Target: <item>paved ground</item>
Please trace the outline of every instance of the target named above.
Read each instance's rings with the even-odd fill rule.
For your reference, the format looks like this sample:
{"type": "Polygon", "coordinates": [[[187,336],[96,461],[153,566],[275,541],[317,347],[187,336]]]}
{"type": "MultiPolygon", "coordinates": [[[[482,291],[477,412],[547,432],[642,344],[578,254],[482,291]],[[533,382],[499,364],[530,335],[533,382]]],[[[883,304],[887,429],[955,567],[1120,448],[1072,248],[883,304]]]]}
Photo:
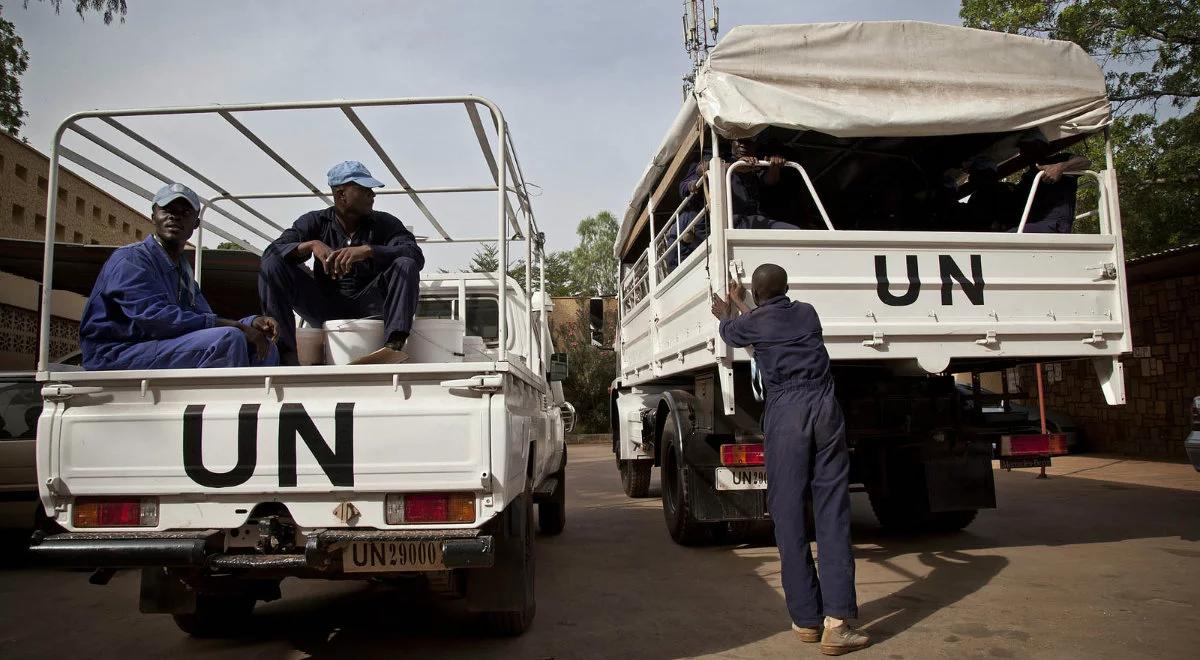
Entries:
{"type": "MultiPolygon", "coordinates": [[[[685,549],[669,542],[657,499],[633,501],[621,496],[615,468],[605,446],[572,446],[568,529],[562,537],[538,540],[538,617],[529,634],[514,640],[490,640],[471,633],[471,620],[456,607],[407,596],[392,589],[351,583],[284,584],[284,600],[257,609],[260,632],[254,639],[196,642],[180,635],[166,616],[142,616],[137,611],[137,575],[121,573],[107,588],[87,585],[86,574],[11,567],[0,572],[0,657],[419,658],[818,658],[817,649],[792,640],[779,587],[779,561],[774,547],[685,549]]],[[[1029,472],[996,472],[1000,509],[984,512],[965,533],[915,538],[881,536],[865,503],[856,496],[854,524],[862,623],[879,643],[854,657],[918,660],[928,658],[1195,658],[1200,642],[1200,475],[1189,466],[1084,457],[1057,458],[1049,480],[1036,480],[1029,472]]]]}

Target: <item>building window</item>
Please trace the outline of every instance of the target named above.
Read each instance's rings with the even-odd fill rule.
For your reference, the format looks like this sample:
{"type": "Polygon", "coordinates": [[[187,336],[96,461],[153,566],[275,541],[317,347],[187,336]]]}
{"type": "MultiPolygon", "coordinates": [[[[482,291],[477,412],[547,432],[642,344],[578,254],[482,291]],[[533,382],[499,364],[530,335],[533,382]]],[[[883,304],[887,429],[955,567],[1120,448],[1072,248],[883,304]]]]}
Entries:
{"type": "Polygon", "coordinates": [[[98,240],[94,239],[91,239],[90,242],[91,245],[98,245],[100,244],[98,240]]]}
{"type": "Polygon", "coordinates": [[[66,203],[68,199],[68,192],[65,188],[61,187],[58,190],[58,197],[60,202],[66,203]]]}
{"type": "Polygon", "coordinates": [[[115,228],[117,223],[115,215],[110,214],[107,219],[109,228],[115,228]]]}
{"type": "Polygon", "coordinates": [[[93,220],[98,223],[101,219],[101,209],[97,206],[92,206],[92,212],[93,220]]]}
{"type": "Polygon", "coordinates": [[[122,226],[122,230],[124,234],[129,234],[130,232],[130,225],[128,222],[124,222],[122,226]]]}
{"type": "Polygon", "coordinates": [[[1,153],[0,156],[0,172],[2,172],[4,168],[5,161],[4,157],[1,153]]]}
{"type": "Polygon", "coordinates": [[[82,244],[84,241],[84,235],[80,232],[73,232],[73,242],[77,244],[82,244]]]}
{"type": "Polygon", "coordinates": [[[48,191],[48,182],[46,178],[39,176],[37,179],[37,186],[38,190],[44,194],[48,191]]]}
{"type": "Polygon", "coordinates": [[[21,206],[13,203],[11,216],[14,224],[22,224],[25,220],[25,209],[21,206]]]}
{"type": "Polygon", "coordinates": [[[35,229],[40,232],[44,233],[46,226],[46,217],[40,214],[35,214],[35,229]]]}
{"type": "Polygon", "coordinates": [[[140,240],[141,239],[143,238],[143,232],[139,229],[140,230],[136,230],[135,235],[136,233],[136,238],[140,240]]]}
{"type": "Polygon", "coordinates": [[[83,215],[85,211],[85,200],[81,197],[76,197],[75,203],[76,209],[76,213],[79,215],[83,215]]]}
{"type": "Polygon", "coordinates": [[[65,227],[61,224],[57,224],[55,228],[55,241],[65,241],[66,234],[65,227]]]}
{"type": "Polygon", "coordinates": [[[28,170],[23,166],[17,163],[14,167],[14,172],[16,176],[19,180],[27,182],[28,176],[28,170]]]}

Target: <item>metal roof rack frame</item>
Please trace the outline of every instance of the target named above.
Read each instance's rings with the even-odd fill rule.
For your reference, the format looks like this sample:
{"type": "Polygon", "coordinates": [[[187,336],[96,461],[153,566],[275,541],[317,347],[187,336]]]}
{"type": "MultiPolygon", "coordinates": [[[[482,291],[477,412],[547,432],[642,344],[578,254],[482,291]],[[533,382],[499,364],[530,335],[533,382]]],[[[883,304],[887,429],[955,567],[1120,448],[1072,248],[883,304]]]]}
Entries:
{"type": "MultiPolygon", "coordinates": [[[[63,137],[69,130],[125,163],[166,184],[176,181],[78,124],[88,119],[101,121],[217,193],[204,201],[195,245],[202,246],[205,229],[256,254],[262,254],[254,245],[203,218],[211,212],[266,241],[272,241],[284,228],[250,205],[249,201],[316,197],[332,205],[329,195],[303,176],[300,171],[237,118],[235,113],[331,109],[339,109],[396,180],[399,187],[379,189],[377,195],[407,195],[438,236],[419,240],[425,243],[486,243],[495,241],[499,248],[499,265],[495,274],[498,292],[498,361],[507,360],[508,316],[507,266],[510,240],[525,243],[525,274],[524,291],[527,314],[525,328],[532,369],[542,370],[546,362],[546,339],[543,334],[538,351],[534,351],[532,262],[539,264],[538,292],[544,292],[544,239],[537,226],[521,166],[512,145],[511,133],[498,106],[482,96],[449,96],[141,108],[78,112],[66,118],[55,132],[50,154],[40,318],[38,371],[46,371],[49,363],[50,327],[59,168],[63,158],[122,189],[150,201],[153,193],[97,162],[63,145],[63,137]],[[462,106],[465,110],[493,181],[472,186],[413,188],[355,110],[370,107],[409,107],[414,106],[462,106]],[[180,115],[217,115],[301,184],[303,191],[234,193],[118,120],[122,118],[175,116],[180,115]],[[497,192],[497,235],[489,236],[453,237],[421,200],[422,195],[497,192]],[[492,146],[479,111],[479,105],[488,109],[497,140],[492,146]],[[231,211],[219,205],[226,201],[238,208],[231,211]],[[509,194],[515,196],[517,209],[510,203],[509,194]]],[[[201,278],[203,249],[196,249],[196,277],[201,278]]],[[[539,309],[541,325],[546,322],[544,302],[539,309]]]]}

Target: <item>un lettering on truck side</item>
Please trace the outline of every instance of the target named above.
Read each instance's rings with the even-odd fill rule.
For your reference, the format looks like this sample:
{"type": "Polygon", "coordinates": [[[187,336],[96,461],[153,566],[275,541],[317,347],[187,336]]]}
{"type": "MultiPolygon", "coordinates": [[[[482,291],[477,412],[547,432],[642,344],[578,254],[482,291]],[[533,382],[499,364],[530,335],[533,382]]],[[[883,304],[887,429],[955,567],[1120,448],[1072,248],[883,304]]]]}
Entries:
{"type": "MultiPolygon", "coordinates": [[[[941,303],[946,306],[953,305],[953,285],[958,282],[971,305],[983,305],[985,284],[982,268],[982,257],[978,254],[969,255],[970,279],[951,255],[940,254],[937,259],[941,281],[941,303]]],[[[908,287],[902,295],[896,295],[891,292],[886,255],[874,255],[874,261],[878,295],[881,301],[890,306],[906,306],[915,303],[921,290],[918,255],[905,255],[905,264],[908,287]]]]}
{"type": "MultiPolygon", "coordinates": [[[[278,419],[278,483],[280,487],[295,487],[297,483],[297,442],[302,439],[333,486],[354,486],[353,453],[353,418],[354,402],[336,404],[334,417],[335,423],[334,444],[332,450],[301,403],[286,403],[281,406],[278,419]]],[[[223,472],[215,472],[205,467],[203,459],[203,403],[186,406],[183,421],[183,461],[186,474],[197,484],[211,488],[225,488],[241,485],[252,477],[257,463],[259,404],[243,404],[238,413],[237,458],[235,467],[223,472]]]]}

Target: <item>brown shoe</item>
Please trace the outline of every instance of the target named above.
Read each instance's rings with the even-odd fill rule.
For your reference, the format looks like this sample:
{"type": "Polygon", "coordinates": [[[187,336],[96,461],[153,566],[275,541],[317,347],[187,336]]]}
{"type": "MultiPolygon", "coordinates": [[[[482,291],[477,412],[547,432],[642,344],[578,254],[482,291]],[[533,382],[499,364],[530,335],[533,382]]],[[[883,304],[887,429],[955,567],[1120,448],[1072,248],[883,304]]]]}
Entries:
{"type": "Polygon", "coordinates": [[[407,361],[408,356],[405,352],[393,349],[385,346],[369,354],[352,361],[348,364],[355,365],[380,364],[398,364],[407,361]]]}
{"type": "Polygon", "coordinates": [[[865,634],[852,628],[845,623],[835,628],[825,628],[821,638],[820,650],[823,654],[834,656],[850,653],[867,647],[870,643],[869,637],[865,634]]]}
{"type": "Polygon", "coordinates": [[[822,631],[820,627],[801,627],[793,623],[792,629],[803,643],[815,643],[821,641],[822,635],[822,631]]]}

